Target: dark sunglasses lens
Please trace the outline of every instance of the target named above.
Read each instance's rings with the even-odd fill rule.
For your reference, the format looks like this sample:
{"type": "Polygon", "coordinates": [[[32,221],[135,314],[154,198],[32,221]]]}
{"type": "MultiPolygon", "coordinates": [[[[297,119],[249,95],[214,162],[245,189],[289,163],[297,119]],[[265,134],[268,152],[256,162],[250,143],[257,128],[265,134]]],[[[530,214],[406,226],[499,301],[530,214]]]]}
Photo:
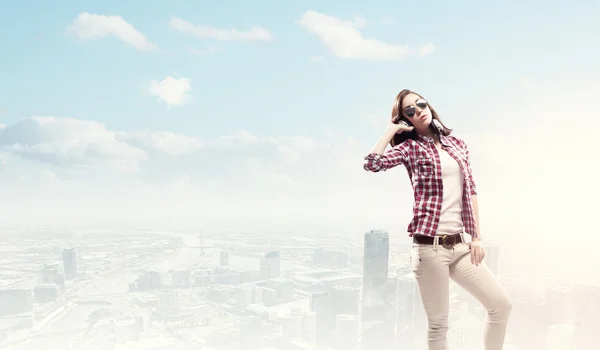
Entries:
{"type": "Polygon", "coordinates": [[[410,107],[405,108],[405,113],[407,117],[412,117],[414,116],[416,111],[415,107],[412,106],[410,107]]]}
{"type": "Polygon", "coordinates": [[[427,102],[421,101],[420,101],[415,104],[421,109],[423,109],[427,107],[427,102]]]}

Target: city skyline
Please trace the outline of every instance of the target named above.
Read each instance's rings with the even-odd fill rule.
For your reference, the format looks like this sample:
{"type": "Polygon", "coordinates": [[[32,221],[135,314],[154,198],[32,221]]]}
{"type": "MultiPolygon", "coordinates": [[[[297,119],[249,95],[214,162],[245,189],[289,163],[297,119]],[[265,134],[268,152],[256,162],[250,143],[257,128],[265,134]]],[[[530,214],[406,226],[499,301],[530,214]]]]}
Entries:
{"type": "MultiPolygon", "coordinates": [[[[10,238],[18,249],[10,252],[2,261],[3,281],[1,299],[2,349],[28,350],[39,347],[38,341],[52,347],[73,344],[82,349],[107,349],[107,345],[119,348],[153,349],[150,344],[195,349],[204,344],[219,349],[357,349],[410,347],[415,350],[425,350],[426,318],[408,258],[410,245],[389,241],[389,232],[374,230],[364,233],[364,246],[358,240],[336,239],[316,234],[299,235],[292,239],[259,233],[250,240],[234,234],[215,233],[122,231],[83,235],[46,232],[46,241],[32,239],[38,231],[21,233],[10,238]],[[402,259],[390,259],[390,252],[398,249],[402,259]],[[72,244],[70,249],[55,249],[66,240],[72,244]],[[123,247],[124,233],[135,244],[123,247]]],[[[516,320],[509,325],[506,349],[577,349],[593,341],[600,287],[580,284],[572,285],[544,280],[543,276],[531,278],[526,284],[513,276],[503,274],[499,273],[513,299],[516,320]]],[[[484,312],[479,303],[451,282],[449,339],[452,346],[467,350],[480,350],[484,312]]],[[[502,248],[488,246],[493,255],[484,260],[494,269],[503,265],[502,248]]]]}

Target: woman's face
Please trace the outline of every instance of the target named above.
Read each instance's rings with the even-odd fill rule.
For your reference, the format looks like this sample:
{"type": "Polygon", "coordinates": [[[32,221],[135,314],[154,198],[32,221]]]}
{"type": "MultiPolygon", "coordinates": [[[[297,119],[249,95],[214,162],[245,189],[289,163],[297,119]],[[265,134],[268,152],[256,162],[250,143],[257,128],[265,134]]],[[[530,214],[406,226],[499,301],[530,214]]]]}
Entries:
{"type": "Polygon", "coordinates": [[[411,93],[404,98],[402,103],[402,107],[401,111],[402,115],[408,119],[416,129],[424,130],[429,126],[432,120],[432,116],[431,111],[426,100],[419,96],[415,94],[411,93]]]}

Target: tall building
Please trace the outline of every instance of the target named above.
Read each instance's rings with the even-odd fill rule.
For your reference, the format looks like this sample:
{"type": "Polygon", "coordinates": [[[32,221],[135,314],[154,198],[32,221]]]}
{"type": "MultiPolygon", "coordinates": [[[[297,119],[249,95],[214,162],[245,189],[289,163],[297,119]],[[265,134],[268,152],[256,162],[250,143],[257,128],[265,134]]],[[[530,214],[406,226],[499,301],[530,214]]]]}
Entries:
{"type": "Polygon", "coordinates": [[[389,256],[389,233],[377,230],[373,230],[365,234],[363,260],[363,301],[364,305],[376,304],[383,299],[383,293],[388,280],[389,256]]]}
{"type": "Polygon", "coordinates": [[[65,278],[68,280],[74,279],[77,275],[77,265],[76,252],[74,248],[70,248],[66,249],[63,249],[62,254],[62,259],[64,268],[65,278]]]}
{"type": "Polygon", "coordinates": [[[335,315],[333,312],[333,305],[330,292],[324,291],[320,291],[312,294],[310,301],[310,311],[315,313],[317,340],[322,341],[326,339],[330,336],[330,332],[335,326],[335,315]]]}
{"type": "Polygon", "coordinates": [[[260,274],[263,279],[275,279],[280,277],[280,252],[276,251],[270,252],[265,254],[261,259],[260,268],[260,274]]]}
{"type": "Polygon", "coordinates": [[[227,267],[229,264],[229,253],[226,251],[220,251],[219,256],[219,266],[223,267],[227,267]]]}
{"type": "Polygon", "coordinates": [[[416,349],[421,345],[426,343],[427,329],[427,319],[425,311],[423,307],[417,283],[413,272],[398,277],[397,281],[396,308],[396,348],[407,349],[416,349]]]}
{"type": "Polygon", "coordinates": [[[64,266],[59,262],[51,263],[45,264],[43,268],[41,269],[38,281],[39,284],[56,284],[62,287],[65,285],[65,277],[64,266]]]}
{"type": "Polygon", "coordinates": [[[363,275],[361,321],[361,347],[364,349],[382,349],[393,348],[393,344],[395,323],[395,309],[386,294],[388,287],[389,253],[389,233],[378,230],[373,230],[365,234],[363,260],[363,275]]]}

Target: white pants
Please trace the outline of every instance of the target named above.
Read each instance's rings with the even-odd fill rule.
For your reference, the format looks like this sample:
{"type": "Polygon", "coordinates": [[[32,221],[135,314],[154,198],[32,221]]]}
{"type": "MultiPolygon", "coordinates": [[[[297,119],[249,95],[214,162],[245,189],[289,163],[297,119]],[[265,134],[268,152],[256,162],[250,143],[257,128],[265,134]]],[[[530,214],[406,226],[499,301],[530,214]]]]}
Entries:
{"type": "Polygon", "coordinates": [[[449,305],[449,282],[450,278],[476,298],[488,310],[483,333],[484,350],[502,350],[505,337],[507,324],[512,306],[507,294],[487,265],[483,263],[478,266],[471,263],[469,245],[464,243],[458,244],[451,249],[447,249],[437,243],[432,245],[422,244],[413,244],[411,255],[411,267],[414,272],[428,320],[428,340],[429,350],[441,350],[448,349],[447,341],[449,305]]]}

